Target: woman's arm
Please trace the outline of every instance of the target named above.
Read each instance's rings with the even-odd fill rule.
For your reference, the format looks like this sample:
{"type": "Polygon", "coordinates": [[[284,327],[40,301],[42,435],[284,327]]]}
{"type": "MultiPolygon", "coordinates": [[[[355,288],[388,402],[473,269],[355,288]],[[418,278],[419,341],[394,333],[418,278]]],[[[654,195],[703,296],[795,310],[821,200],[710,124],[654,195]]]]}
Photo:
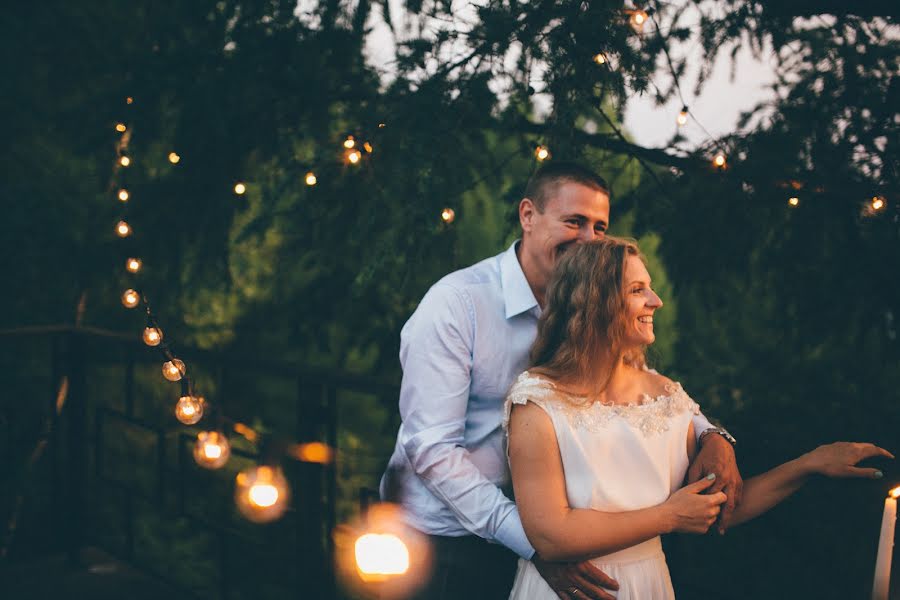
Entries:
{"type": "Polygon", "coordinates": [[[843,478],[850,477],[877,478],[882,475],[876,469],[855,467],[860,461],[877,456],[894,457],[890,452],[868,443],[839,442],[823,446],[745,482],[743,500],[734,512],[732,524],[741,524],[769,510],[802,487],[811,475],[818,474],[843,478]]]}
{"type": "Polygon", "coordinates": [[[573,509],[568,506],[564,473],[553,424],[544,410],[532,403],[513,406],[509,428],[509,456],[517,506],[527,536],[541,558],[549,561],[578,560],[610,553],[645,541],[663,533],[678,531],[705,532],[714,521],[725,498],[723,493],[701,495],[702,491],[711,486],[714,480],[706,479],[681,489],[660,505],[644,509],[619,513],[608,513],[586,509],[573,509]]]}

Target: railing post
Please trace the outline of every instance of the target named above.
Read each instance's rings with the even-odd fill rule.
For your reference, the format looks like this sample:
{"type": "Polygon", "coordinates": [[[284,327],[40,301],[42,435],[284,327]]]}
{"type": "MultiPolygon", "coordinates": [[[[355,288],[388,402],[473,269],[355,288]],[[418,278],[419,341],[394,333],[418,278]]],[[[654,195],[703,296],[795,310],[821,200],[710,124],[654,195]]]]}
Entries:
{"type": "Polygon", "coordinates": [[[87,473],[86,456],[86,429],[87,419],[84,339],[78,331],[73,331],[67,335],[67,348],[66,365],[69,382],[68,395],[65,403],[66,439],[65,508],[65,521],[63,525],[65,533],[65,545],[69,561],[76,565],[80,565],[80,553],[84,540],[84,526],[86,518],[84,492],[87,473]]]}

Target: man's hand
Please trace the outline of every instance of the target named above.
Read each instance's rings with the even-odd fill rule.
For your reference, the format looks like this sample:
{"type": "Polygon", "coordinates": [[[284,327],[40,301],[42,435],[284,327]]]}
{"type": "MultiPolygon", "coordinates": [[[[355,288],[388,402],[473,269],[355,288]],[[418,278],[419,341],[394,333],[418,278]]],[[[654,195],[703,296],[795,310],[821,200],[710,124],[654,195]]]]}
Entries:
{"type": "Polygon", "coordinates": [[[720,534],[724,534],[728,527],[735,507],[741,503],[743,488],[743,481],[738,469],[732,445],[720,435],[716,433],[711,433],[703,437],[700,451],[688,470],[688,484],[693,483],[712,473],[716,474],[715,484],[705,492],[711,494],[721,491],[725,493],[727,497],[726,503],[722,505],[722,509],[718,519],[717,529],[720,534]]]}
{"type": "Polygon", "coordinates": [[[613,596],[603,589],[619,590],[618,583],[588,562],[574,563],[546,562],[535,556],[532,560],[541,575],[561,600],[615,600],[613,596]]]}

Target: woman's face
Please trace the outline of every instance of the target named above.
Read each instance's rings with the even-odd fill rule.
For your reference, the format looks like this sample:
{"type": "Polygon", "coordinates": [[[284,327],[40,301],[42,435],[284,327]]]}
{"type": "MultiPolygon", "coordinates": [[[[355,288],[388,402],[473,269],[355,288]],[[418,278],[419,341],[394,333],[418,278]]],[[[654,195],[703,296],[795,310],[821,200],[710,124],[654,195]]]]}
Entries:
{"type": "Polygon", "coordinates": [[[642,260],[636,256],[628,255],[625,260],[624,271],[625,315],[625,335],[623,341],[626,348],[651,345],[654,341],[653,316],[655,311],[663,305],[662,301],[650,287],[651,281],[649,274],[642,260]]]}

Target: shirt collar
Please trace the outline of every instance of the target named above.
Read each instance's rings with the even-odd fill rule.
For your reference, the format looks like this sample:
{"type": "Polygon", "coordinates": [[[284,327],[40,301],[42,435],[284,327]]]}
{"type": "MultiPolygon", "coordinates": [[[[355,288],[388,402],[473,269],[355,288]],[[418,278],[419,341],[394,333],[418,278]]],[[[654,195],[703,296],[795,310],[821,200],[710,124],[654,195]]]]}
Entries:
{"type": "Polygon", "coordinates": [[[510,318],[539,306],[523,272],[516,253],[516,248],[521,241],[517,240],[500,257],[500,269],[501,283],[505,305],[505,318],[510,318]]]}

